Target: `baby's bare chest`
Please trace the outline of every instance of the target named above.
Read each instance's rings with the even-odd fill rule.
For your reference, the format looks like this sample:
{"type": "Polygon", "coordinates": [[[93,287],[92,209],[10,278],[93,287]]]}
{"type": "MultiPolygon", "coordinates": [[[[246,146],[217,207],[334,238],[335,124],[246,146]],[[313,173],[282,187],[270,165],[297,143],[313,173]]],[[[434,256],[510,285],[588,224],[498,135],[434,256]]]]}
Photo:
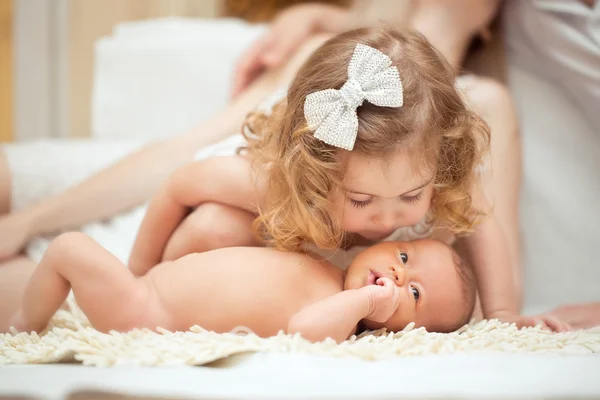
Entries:
{"type": "Polygon", "coordinates": [[[249,315],[254,315],[260,318],[272,313],[281,314],[293,313],[306,306],[341,291],[343,286],[342,274],[333,267],[305,256],[263,251],[229,251],[215,254],[206,253],[185,258],[156,269],[149,277],[167,307],[177,313],[193,310],[206,314],[219,314],[235,319],[239,319],[249,315]]]}

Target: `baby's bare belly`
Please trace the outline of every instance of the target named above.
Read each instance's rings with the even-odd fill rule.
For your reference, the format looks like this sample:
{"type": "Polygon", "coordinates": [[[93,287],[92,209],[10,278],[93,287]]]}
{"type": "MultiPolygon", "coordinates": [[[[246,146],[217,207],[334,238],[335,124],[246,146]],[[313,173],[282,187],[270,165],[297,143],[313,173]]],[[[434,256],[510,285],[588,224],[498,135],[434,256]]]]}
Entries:
{"type": "Polygon", "coordinates": [[[314,260],[305,255],[279,252],[273,249],[241,247],[221,249],[210,252],[189,255],[176,261],[162,264],[152,269],[145,277],[155,289],[164,311],[169,315],[170,324],[164,328],[175,330],[185,330],[195,325],[216,332],[228,332],[237,327],[245,327],[262,336],[276,335],[280,330],[286,331],[289,320],[297,312],[304,307],[341,291],[343,287],[342,272],[327,262],[314,260]]]}

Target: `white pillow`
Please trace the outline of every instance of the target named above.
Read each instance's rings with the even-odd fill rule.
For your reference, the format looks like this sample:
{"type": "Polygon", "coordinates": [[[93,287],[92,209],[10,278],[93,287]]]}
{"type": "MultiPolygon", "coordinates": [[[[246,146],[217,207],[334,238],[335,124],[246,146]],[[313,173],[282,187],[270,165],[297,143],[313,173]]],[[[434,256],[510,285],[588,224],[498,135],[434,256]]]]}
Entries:
{"type": "Polygon", "coordinates": [[[118,26],[112,36],[103,38],[96,43],[94,83],[92,101],[92,135],[101,138],[133,138],[147,140],[162,138],[184,132],[211,116],[228,102],[235,63],[243,52],[265,29],[265,25],[249,25],[235,19],[197,19],[169,18],[125,23],[118,26]]]}

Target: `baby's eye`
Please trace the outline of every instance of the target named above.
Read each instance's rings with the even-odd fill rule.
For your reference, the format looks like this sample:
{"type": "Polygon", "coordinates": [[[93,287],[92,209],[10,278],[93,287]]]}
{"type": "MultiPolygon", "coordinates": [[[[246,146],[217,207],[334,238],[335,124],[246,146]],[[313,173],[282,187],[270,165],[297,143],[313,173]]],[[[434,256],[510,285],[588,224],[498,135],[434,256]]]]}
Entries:
{"type": "Polygon", "coordinates": [[[408,257],[406,253],[402,252],[398,252],[398,258],[403,262],[401,263],[406,264],[408,261],[408,257]]]}
{"type": "Polygon", "coordinates": [[[418,300],[420,296],[420,292],[419,292],[418,288],[415,287],[411,287],[411,290],[413,294],[415,301],[417,301],[418,300]]]}

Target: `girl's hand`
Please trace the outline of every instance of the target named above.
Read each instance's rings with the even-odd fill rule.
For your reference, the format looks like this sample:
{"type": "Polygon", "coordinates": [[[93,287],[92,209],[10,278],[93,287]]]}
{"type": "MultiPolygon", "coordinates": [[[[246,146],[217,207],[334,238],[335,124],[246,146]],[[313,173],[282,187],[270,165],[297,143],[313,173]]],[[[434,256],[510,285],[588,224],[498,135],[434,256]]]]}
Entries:
{"type": "Polygon", "coordinates": [[[0,217],[0,261],[8,259],[17,255],[24,247],[30,239],[30,220],[24,213],[12,213],[7,215],[0,217]]]}
{"type": "Polygon", "coordinates": [[[550,314],[542,314],[535,316],[523,316],[515,314],[504,314],[496,316],[491,316],[491,318],[495,318],[502,322],[509,323],[514,323],[519,328],[540,326],[544,329],[550,330],[556,332],[566,332],[572,329],[570,325],[560,318],[557,317],[550,314]]]}
{"type": "Polygon", "coordinates": [[[548,314],[553,317],[566,322],[574,329],[586,329],[598,326],[600,326],[600,302],[597,303],[577,304],[568,305],[559,307],[548,314]]]}
{"type": "Polygon", "coordinates": [[[400,300],[400,291],[397,285],[389,278],[382,277],[377,280],[375,285],[368,285],[362,288],[368,297],[369,303],[369,313],[365,318],[374,322],[383,323],[390,319],[396,310],[400,300]]]}

